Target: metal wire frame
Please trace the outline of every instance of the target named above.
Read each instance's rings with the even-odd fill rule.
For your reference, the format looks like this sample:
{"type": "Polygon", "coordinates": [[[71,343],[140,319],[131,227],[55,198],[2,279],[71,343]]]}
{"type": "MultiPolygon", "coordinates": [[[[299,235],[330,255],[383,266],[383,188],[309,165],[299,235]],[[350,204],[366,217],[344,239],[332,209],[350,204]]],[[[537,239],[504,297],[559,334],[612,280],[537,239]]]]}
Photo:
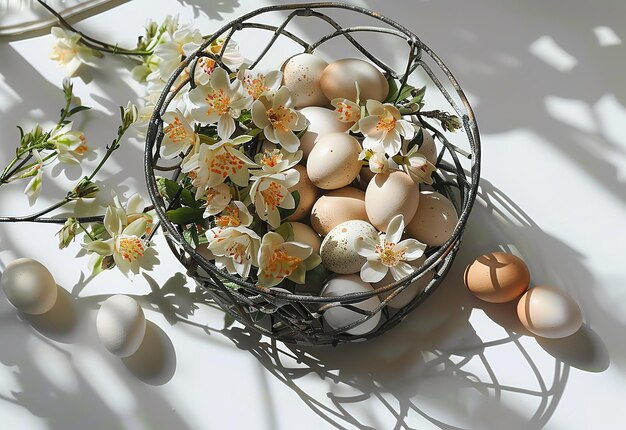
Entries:
{"type": "Polygon", "coordinates": [[[456,79],[437,55],[414,34],[402,26],[378,13],[353,5],[337,3],[306,3],[263,7],[244,15],[220,28],[192,55],[185,59],[169,79],[156,105],[147,133],[144,166],[149,194],[172,252],[187,269],[189,274],[208,290],[214,300],[236,320],[268,336],[290,343],[318,346],[365,340],[380,335],[396,325],[433,293],[450,268],[460,245],[463,232],[476,196],[480,172],[480,136],[472,108],[456,79]],[[219,269],[184,240],[181,229],[167,219],[166,212],[175,202],[166,202],[158,191],[155,171],[174,171],[173,180],[180,180],[179,166],[159,167],[159,150],[163,134],[163,124],[161,117],[177,94],[186,86],[195,87],[193,79],[195,66],[201,57],[209,57],[228,70],[221,61],[227,42],[218,54],[203,51],[220,37],[228,42],[235,33],[249,28],[273,32],[272,38],[251,65],[253,69],[269,51],[278,37],[288,37],[302,47],[304,52],[310,53],[326,42],[337,37],[343,37],[367,58],[403,85],[418,68],[424,70],[462,121],[469,151],[452,144],[442,133],[417,111],[412,120],[433,133],[443,146],[436,161],[438,170],[434,175],[434,188],[448,197],[453,203],[459,216],[459,220],[449,240],[440,247],[426,249],[426,261],[413,273],[405,278],[369,292],[353,293],[338,297],[329,297],[288,293],[259,287],[219,269]],[[351,34],[358,32],[369,32],[391,34],[403,40],[410,46],[406,68],[401,75],[365,49],[351,34]],[[285,28],[296,17],[313,17],[327,22],[335,30],[312,43],[308,43],[285,28]],[[391,310],[385,305],[431,269],[435,274],[433,279],[408,305],[398,310],[391,310]],[[344,28],[332,18],[321,11],[347,10],[373,18],[383,23],[387,27],[361,26],[344,28]],[[341,306],[363,315],[360,319],[347,326],[336,329],[328,327],[321,316],[326,310],[341,306]],[[382,313],[381,322],[374,331],[360,336],[348,335],[346,331],[373,317],[378,312],[382,313]],[[279,27],[250,20],[275,11],[291,11],[279,27]],[[393,291],[371,312],[363,311],[353,304],[387,291],[393,291]],[[422,57],[425,53],[445,76],[461,101],[459,105],[422,57]],[[464,169],[458,156],[470,159],[471,165],[469,172],[464,169]],[[189,67],[190,71],[182,78],[183,71],[189,67]]]}

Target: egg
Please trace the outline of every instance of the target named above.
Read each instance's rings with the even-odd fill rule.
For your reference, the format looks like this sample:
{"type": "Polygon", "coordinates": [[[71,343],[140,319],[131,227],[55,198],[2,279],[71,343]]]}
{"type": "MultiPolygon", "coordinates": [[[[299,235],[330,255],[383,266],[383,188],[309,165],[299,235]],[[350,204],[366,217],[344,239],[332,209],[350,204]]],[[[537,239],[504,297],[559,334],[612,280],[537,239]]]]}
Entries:
{"type": "Polygon", "coordinates": [[[423,140],[421,144],[418,149],[418,152],[425,156],[425,157],[431,164],[436,165],[437,160],[438,156],[437,150],[433,136],[426,130],[422,129],[423,135],[423,140]]]}
{"type": "Polygon", "coordinates": [[[379,230],[385,232],[390,220],[396,215],[403,214],[405,225],[411,222],[417,210],[420,197],[419,189],[410,177],[405,173],[401,171],[392,171],[384,174],[377,174],[368,184],[365,195],[365,204],[367,215],[371,223],[379,230]]]}
{"type": "Polygon", "coordinates": [[[361,149],[359,142],[353,137],[344,133],[331,133],[320,138],[309,155],[307,162],[307,173],[312,183],[319,188],[330,190],[344,187],[350,184],[358,175],[361,168],[361,161],[358,159],[361,149]]]}
{"type": "Polygon", "coordinates": [[[38,315],[48,312],[55,305],[57,297],[57,288],[56,283],[52,275],[46,267],[41,263],[35,260],[27,258],[20,258],[9,263],[6,267],[0,279],[0,283],[9,302],[17,309],[27,314],[38,315]]]}
{"type": "Polygon", "coordinates": [[[310,217],[311,225],[316,232],[321,235],[327,235],[334,227],[343,222],[351,220],[360,220],[369,222],[365,208],[365,193],[361,190],[351,187],[346,187],[331,191],[320,197],[313,206],[310,217]]]}
{"type": "Polygon", "coordinates": [[[555,287],[546,285],[538,285],[528,290],[520,299],[517,306],[518,317],[525,328],[536,335],[547,338],[561,338],[569,336],[577,332],[582,327],[582,314],[578,305],[571,297],[561,290],[555,287]]]}
{"type": "Polygon", "coordinates": [[[359,186],[363,189],[365,190],[371,180],[377,174],[373,172],[372,172],[370,168],[367,166],[363,166],[360,171],[359,176],[359,186]]]}
{"type": "Polygon", "coordinates": [[[319,57],[312,54],[303,53],[294,56],[287,60],[282,67],[283,75],[283,84],[289,89],[296,99],[295,107],[300,108],[310,106],[325,106],[329,104],[329,100],[325,96],[320,87],[320,78],[328,63],[319,57]]]}
{"type": "Polygon", "coordinates": [[[335,61],[329,64],[324,70],[320,79],[320,87],[327,99],[332,100],[335,98],[345,98],[356,102],[356,83],[358,83],[360,94],[360,99],[364,101],[370,99],[381,101],[385,100],[389,91],[389,87],[385,76],[374,66],[366,61],[359,59],[349,58],[335,61]]]}
{"type": "Polygon", "coordinates": [[[290,194],[291,192],[298,191],[300,197],[298,205],[295,210],[296,211],[284,220],[286,221],[297,221],[307,216],[317,199],[319,191],[317,187],[310,180],[305,167],[301,165],[297,165],[293,167],[300,173],[300,179],[298,183],[289,189],[290,194]]]}
{"type": "Polygon", "coordinates": [[[300,139],[300,148],[303,152],[303,159],[307,159],[312,149],[319,139],[325,135],[336,132],[346,132],[351,126],[351,124],[339,121],[337,113],[333,110],[321,107],[311,106],[300,110],[308,122],[307,130],[300,139]]]}
{"type": "MultiPolygon", "coordinates": [[[[340,297],[350,293],[373,291],[373,289],[371,285],[362,281],[358,275],[342,275],[334,278],[327,282],[320,296],[340,297]]],[[[335,307],[327,310],[323,313],[323,317],[326,323],[333,329],[338,329],[361,319],[366,316],[343,307],[335,307]]],[[[354,335],[363,335],[375,329],[380,320],[380,311],[366,321],[346,331],[346,333],[354,335]]],[[[351,305],[365,311],[372,311],[380,305],[380,301],[377,296],[373,296],[365,300],[351,305]]]]}
{"type": "Polygon", "coordinates": [[[418,208],[413,218],[406,226],[406,231],[409,236],[414,238],[421,242],[431,246],[441,246],[451,237],[458,221],[458,216],[455,208],[451,201],[441,194],[433,191],[421,191],[418,208]]]}
{"type": "MultiPolygon", "coordinates": [[[[411,302],[432,280],[435,274],[434,270],[429,270],[407,287],[395,297],[387,303],[387,306],[397,309],[402,308],[411,302]]],[[[372,284],[373,288],[376,289],[386,286],[395,281],[395,280],[389,271],[386,276],[381,281],[372,284]]],[[[416,268],[418,268],[425,262],[425,257],[421,257],[408,263],[416,268]]],[[[395,289],[390,290],[379,294],[379,299],[383,300],[393,293],[395,289]]]]}
{"type": "Polygon", "coordinates": [[[342,274],[350,274],[359,272],[362,267],[366,262],[366,258],[359,255],[356,251],[354,246],[354,242],[357,237],[365,237],[378,244],[378,233],[372,225],[364,221],[358,220],[350,220],[342,223],[334,227],[324,239],[321,245],[320,256],[325,267],[332,272],[342,274]]]}
{"type": "Polygon", "coordinates": [[[293,241],[303,243],[310,246],[313,250],[313,252],[319,255],[320,251],[321,243],[321,239],[319,235],[309,226],[303,223],[297,222],[289,222],[290,226],[292,227],[293,235],[293,241]]]}
{"type": "Polygon", "coordinates": [[[494,252],[489,254],[484,254],[471,263],[466,269],[464,275],[464,282],[468,289],[477,297],[482,300],[493,303],[502,303],[511,301],[518,297],[528,288],[530,280],[530,273],[526,264],[518,256],[503,252],[494,252]]]}
{"type": "Polygon", "coordinates": [[[128,296],[122,295],[114,295],[105,300],[98,311],[96,321],[96,329],[99,338],[104,347],[112,353],[120,357],[127,357],[135,353],[141,344],[145,335],[146,325],[145,317],[142,309],[139,305],[136,300],[128,296]]]}

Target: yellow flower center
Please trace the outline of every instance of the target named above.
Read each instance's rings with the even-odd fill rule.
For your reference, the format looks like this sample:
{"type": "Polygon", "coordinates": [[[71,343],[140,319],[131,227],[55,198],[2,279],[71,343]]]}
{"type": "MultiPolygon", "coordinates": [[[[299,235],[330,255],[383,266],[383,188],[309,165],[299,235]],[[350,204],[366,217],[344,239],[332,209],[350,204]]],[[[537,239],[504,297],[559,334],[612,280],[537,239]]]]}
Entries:
{"type": "Polygon", "coordinates": [[[241,225],[240,212],[237,206],[227,206],[224,211],[224,215],[218,216],[216,219],[216,225],[220,227],[237,227],[241,225]]]}
{"type": "Polygon", "coordinates": [[[198,62],[197,67],[200,67],[202,71],[206,74],[211,74],[215,68],[216,67],[216,63],[212,58],[206,57],[201,57],[199,61],[198,62]]]}
{"type": "Polygon", "coordinates": [[[280,204],[283,200],[285,196],[281,191],[281,186],[275,182],[271,182],[268,188],[260,192],[264,200],[267,207],[272,210],[276,209],[280,204]]]}
{"type": "Polygon", "coordinates": [[[73,151],[79,155],[84,155],[84,154],[88,149],[88,147],[86,143],[86,139],[84,135],[85,134],[80,134],[79,138],[81,142],[81,144],[73,151]]]}
{"type": "Polygon", "coordinates": [[[258,74],[256,78],[249,76],[245,76],[244,81],[245,87],[248,94],[250,96],[255,100],[259,98],[264,92],[269,91],[270,88],[265,85],[265,76],[262,74],[258,74]]]}
{"type": "Polygon", "coordinates": [[[230,175],[234,175],[238,171],[244,167],[244,162],[238,158],[227,151],[223,150],[214,157],[210,163],[209,168],[212,173],[220,175],[225,178],[230,175]]]}
{"type": "Polygon", "coordinates": [[[279,248],[273,251],[268,266],[263,270],[278,279],[284,278],[290,275],[298,266],[302,261],[302,259],[290,255],[284,250],[279,248]]]}
{"type": "Polygon", "coordinates": [[[386,112],[384,114],[379,116],[378,121],[376,125],[376,129],[384,131],[389,132],[395,129],[397,120],[390,113],[386,112]]]}
{"type": "Polygon", "coordinates": [[[290,109],[280,105],[279,107],[267,109],[267,113],[268,119],[274,129],[285,131],[290,131],[289,125],[296,118],[296,114],[290,109]]]}
{"type": "Polygon", "coordinates": [[[240,242],[234,241],[226,250],[227,255],[233,259],[237,264],[242,264],[246,261],[247,257],[247,246],[240,242]]]}
{"type": "Polygon", "coordinates": [[[261,164],[262,164],[268,167],[274,167],[283,160],[283,155],[278,148],[271,150],[267,150],[265,151],[261,160],[261,164]]]}
{"type": "Polygon", "coordinates": [[[380,262],[384,265],[388,267],[395,267],[399,262],[403,260],[405,255],[406,249],[401,249],[394,252],[395,243],[385,241],[383,246],[377,244],[376,249],[377,254],[378,252],[378,258],[380,262]]]}
{"type": "Polygon", "coordinates": [[[227,114],[229,112],[231,100],[224,91],[222,88],[218,90],[214,90],[204,98],[208,105],[207,113],[210,115],[214,113],[218,114],[220,116],[227,114]]]}
{"type": "Polygon", "coordinates": [[[360,117],[360,112],[351,105],[343,102],[337,102],[337,111],[339,114],[339,120],[343,122],[356,122],[360,117]]]}
{"type": "Polygon", "coordinates": [[[184,126],[178,117],[175,117],[174,121],[170,123],[167,127],[164,128],[164,133],[167,134],[172,142],[177,143],[187,139],[187,132],[184,126]]]}
{"type": "Polygon", "coordinates": [[[126,260],[132,263],[144,255],[145,247],[142,241],[138,237],[134,236],[120,235],[117,241],[117,250],[122,256],[126,260]]]}

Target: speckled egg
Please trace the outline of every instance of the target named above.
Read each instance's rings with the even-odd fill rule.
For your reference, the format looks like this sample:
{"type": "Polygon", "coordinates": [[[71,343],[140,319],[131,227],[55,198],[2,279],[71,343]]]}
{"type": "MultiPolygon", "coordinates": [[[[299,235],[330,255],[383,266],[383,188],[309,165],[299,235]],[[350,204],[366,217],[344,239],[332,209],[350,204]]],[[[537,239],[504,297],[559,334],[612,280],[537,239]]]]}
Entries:
{"type": "MultiPolygon", "coordinates": [[[[321,296],[339,297],[351,293],[372,291],[373,289],[371,285],[362,281],[358,275],[342,275],[329,280],[322,291],[321,296]]],[[[327,310],[323,313],[323,317],[326,323],[333,329],[337,329],[358,321],[365,317],[364,315],[339,306],[327,310]]],[[[380,320],[380,311],[366,321],[346,331],[346,333],[354,335],[363,335],[375,329],[380,320]]],[[[366,311],[373,311],[380,305],[380,301],[377,296],[373,296],[360,302],[351,305],[366,311]]]]}
{"type": "Polygon", "coordinates": [[[422,129],[423,135],[423,139],[422,143],[419,147],[418,152],[424,155],[425,157],[431,164],[436,165],[438,155],[436,145],[433,136],[426,130],[422,129]]]}
{"type": "Polygon", "coordinates": [[[441,194],[433,191],[421,191],[419,205],[413,218],[406,226],[407,234],[421,242],[431,246],[441,246],[451,237],[458,221],[458,216],[455,208],[451,201],[441,194]]]}
{"type": "Polygon", "coordinates": [[[322,107],[310,106],[300,110],[307,120],[308,124],[307,130],[302,136],[300,140],[300,148],[303,152],[303,159],[307,159],[314,146],[320,138],[328,134],[336,132],[345,132],[350,128],[351,124],[339,121],[337,113],[333,110],[322,107]]]}
{"type": "Polygon", "coordinates": [[[417,210],[420,199],[420,194],[419,189],[407,173],[400,171],[390,171],[392,172],[381,174],[377,174],[368,184],[365,195],[365,204],[367,215],[371,223],[380,231],[386,231],[387,226],[391,219],[401,213],[404,217],[405,225],[411,222],[417,210]]]}
{"type": "Polygon", "coordinates": [[[361,168],[361,162],[358,158],[361,151],[361,147],[358,141],[353,137],[345,133],[331,133],[320,138],[309,155],[307,162],[307,173],[312,183],[319,188],[330,190],[344,187],[350,184],[358,175],[361,168]]]}
{"type": "Polygon", "coordinates": [[[361,59],[349,58],[335,61],[328,65],[322,73],[319,84],[322,91],[329,100],[336,98],[346,98],[353,101],[356,101],[356,87],[355,83],[358,83],[361,100],[375,99],[382,102],[388,96],[389,88],[386,78],[375,66],[361,59]]]}
{"type": "Polygon", "coordinates": [[[321,245],[321,239],[319,235],[309,226],[303,223],[297,222],[290,222],[289,224],[291,225],[293,233],[293,241],[303,243],[310,246],[313,250],[314,253],[319,254],[321,245]]]}
{"type": "Polygon", "coordinates": [[[311,225],[316,232],[321,235],[327,235],[334,227],[343,222],[351,220],[360,220],[369,222],[365,208],[365,193],[361,190],[351,187],[346,187],[331,191],[320,197],[313,206],[310,217],[311,225]]]}
{"type": "MultiPolygon", "coordinates": [[[[432,280],[434,277],[434,270],[429,270],[422,274],[422,276],[407,287],[389,302],[388,302],[387,306],[398,309],[403,307],[410,303],[432,280]]],[[[372,284],[373,288],[376,289],[386,286],[395,281],[395,280],[389,271],[386,276],[381,281],[372,284]]],[[[425,261],[425,257],[421,257],[408,263],[417,268],[421,266],[425,261]]],[[[381,301],[390,295],[396,290],[394,289],[379,294],[381,301]]]]}
{"type": "Polygon", "coordinates": [[[35,260],[28,258],[21,258],[13,261],[7,265],[2,274],[0,283],[9,302],[19,310],[27,314],[38,315],[48,312],[53,307],[56,302],[58,292],[55,280],[47,268],[41,263],[35,260]]]}
{"type": "Polygon", "coordinates": [[[320,254],[322,262],[327,269],[335,273],[344,274],[358,273],[366,261],[366,258],[359,255],[356,251],[354,246],[354,242],[357,237],[363,237],[368,238],[376,243],[378,242],[378,234],[375,228],[370,224],[364,221],[358,220],[350,220],[342,223],[333,228],[324,239],[321,246],[320,254]]]}
{"type": "Polygon", "coordinates": [[[328,63],[319,57],[308,53],[303,53],[294,56],[287,60],[282,67],[283,75],[283,83],[292,93],[296,98],[296,108],[300,108],[310,106],[326,106],[330,103],[320,88],[320,78],[328,63]]]}
{"type": "Polygon", "coordinates": [[[293,167],[300,173],[300,179],[298,183],[289,189],[290,193],[298,190],[300,200],[295,210],[296,211],[284,220],[286,221],[297,221],[303,219],[309,214],[311,209],[318,198],[319,190],[310,180],[305,167],[301,165],[297,165],[293,167]]]}

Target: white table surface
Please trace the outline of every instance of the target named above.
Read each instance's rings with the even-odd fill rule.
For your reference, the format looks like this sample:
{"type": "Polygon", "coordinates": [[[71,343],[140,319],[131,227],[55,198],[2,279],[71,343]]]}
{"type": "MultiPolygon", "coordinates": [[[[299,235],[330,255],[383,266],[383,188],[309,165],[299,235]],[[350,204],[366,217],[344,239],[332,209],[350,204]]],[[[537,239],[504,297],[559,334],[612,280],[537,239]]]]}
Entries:
{"type": "MultiPolygon", "coordinates": [[[[25,255],[47,263],[65,293],[54,310],[54,318],[25,318],[0,298],[0,429],[321,429],[325,428],[422,429],[625,429],[624,402],[626,398],[626,227],[626,134],[623,126],[626,120],[626,58],[624,20],[626,5],[622,0],[474,1],[359,0],[354,3],[375,9],[412,29],[448,63],[475,105],[483,142],[482,188],[466,230],[463,246],[447,279],[429,300],[393,331],[369,343],[298,352],[255,335],[237,325],[225,327],[223,314],[183,275],[184,271],[158,236],[161,265],[154,271],[131,282],[113,270],[90,281],[85,258],[75,259],[78,245],[60,252],[53,237],[56,227],[41,225],[0,225],[0,270],[11,260],[25,255]],[[529,336],[517,322],[513,305],[487,305],[468,295],[462,283],[462,270],[480,252],[513,248],[531,266],[533,284],[552,284],[568,292],[581,306],[585,323],[580,332],[568,339],[548,341],[529,336]],[[94,317],[100,302],[115,293],[131,294],[141,302],[149,321],[155,349],[144,354],[145,361],[124,362],[109,354],[95,338],[94,317]],[[146,368],[158,353],[164,355],[160,368],[146,368]]],[[[47,56],[53,39],[48,35],[0,43],[0,162],[6,163],[17,140],[16,124],[27,125],[55,117],[63,99],[59,87],[64,73],[47,56]]],[[[206,32],[253,8],[278,1],[140,0],[124,3],[79,23],[79,27],[105,39],[131,44],[146,20],[179,12],[182,23],[194,18],[206,32]]],[[[93,110],[81,124],[91,144],[101,148],[111,140],[117,123],[117,106],[139,98],[143,88],[132,81],[121,60],[109,59],[74,80],[76,92],[93,110]]],[[[100,177],[107,184],[119,184],[123,191],[144,191],[141,141],[129,139],[100,177]]],[[[63,184],[79,177],[79,170],[50,170],[38,208],[63,196],[63,184]]],[[[1,215],[30,213],[21,185],[0,191],[1,215]]]]}

